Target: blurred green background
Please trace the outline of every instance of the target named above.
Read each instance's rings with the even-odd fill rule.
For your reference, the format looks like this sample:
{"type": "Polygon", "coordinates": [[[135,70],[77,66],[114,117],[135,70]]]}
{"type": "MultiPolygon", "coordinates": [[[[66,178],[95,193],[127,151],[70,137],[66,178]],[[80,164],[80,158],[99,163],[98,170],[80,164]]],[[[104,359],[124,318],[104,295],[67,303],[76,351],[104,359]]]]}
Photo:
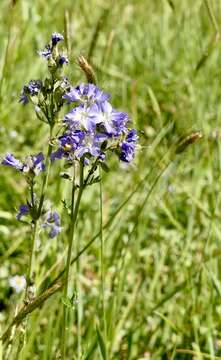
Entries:
{"type": "MultiPolygon", "coordinates": [[[[85,79],[75,60],[81,54],[89,56],[97,75],[99,86],[112,94],[112,101],[115,106],[129,113],[134,125],[140,131],[140,143],[134,163],[130,167],[121,166],[114,158],[110,163],[111,172],[103,177],[104,219],[106,223],[114,211],[136,187],[140,180],[149,173],[146,180],[105,233],[105,284],[107,320],[111,359],[190,359],[192,355],[181,353],[177,349],[195,350],[195,359],[205,359],[199,352],[207,353],[209,358],[221,357],[221,212],[220,179],[221,157],[221,39],[220,34],[221,2],[217,0],[169,0],[127,1],[35,0],[0,0],[0,153],[3,157],[8,150],[21,158],[44,149],[48,137],[46,127],[38,122],[31,106],[23,107],[18,101],[22,86],[32,79],[45,77],[47,67],[37,53],[49,40],[52,32],[57,31],[66,35],[70,64],[65,72],[74,85],[85,79]],[[172,148],[181,137],[199,130],[204,134],[203,139],[175,157],[172,148]],[[168,163],[167,169],[156,182],[158,176],[168,163]]],[[[9,288],[8,279],[11,275],[25,273],[28,260],[29,235],[27,228],[15,220],[16,209],[27,195],[24,180],[10,169],[1,167],[0,174],[0,324],[2,330],[13,315],[14,305],[18,300],[9,288]]],[[[78,298],[82,305],[82,359],[100,359],[95,327],[99,316],[99,240],[81,257],[78,298]]],[[[60,293],[48,300],[42,308],[33,313],[30,324],[30,335],[26,345],[24,359],[56,359],[60,333],[61,305],[60,293]]],[[[99,186],[89,188],[84,196],[78,223],[78,243],[75,250],[81,249],[99,228],[98,200],[99,186]]],[[[53,266],[52,279],[62,268],[60,257],[66,241],[61,237],[54,241],[42,239],[39,249],[39,283],[45,272],[53,266]]],[[[59,165],[55,165],[50,181],[48,194],[52,202],[62,211],[61,199],[67,195],[69,187],[58,180],[59,165]]],[[[75,338],[70,345],[69,359],[75,359],[75,338]]],[[[15,350],[8,359],[17,359],[15,350]]],[[[73,335],[76,330],[73,310],[73,335]]]]}

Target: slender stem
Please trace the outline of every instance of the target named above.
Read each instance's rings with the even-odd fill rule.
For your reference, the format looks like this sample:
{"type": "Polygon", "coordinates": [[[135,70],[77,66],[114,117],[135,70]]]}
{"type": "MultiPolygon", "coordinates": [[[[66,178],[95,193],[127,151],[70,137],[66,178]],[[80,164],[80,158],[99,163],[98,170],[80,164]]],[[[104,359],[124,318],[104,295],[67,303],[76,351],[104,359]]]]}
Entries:
{"type": "MultiPolygon", "coordinates": [[[[80,172],[79,187],[78,194],[75,206],[74,205],[74,197],[73,195],[75,191],[75,181],[73,176],[72,194],[71,213],[70,220],[70,224],[69,241],[67,257],[65,271],[65,276],[64,293],[64,298],[67,298],[68,292],[69,278],[71,259],[72,250],[74,237],[75,227],[81,199],[84,188],[84,164],[82,160],[80,163],[80,172]]],[[[64,360],[65,358],[66,346],[66,335],[67,313],[67,309],[65,305],[64,306],[63,311],[63,315],[62,338],[61,349],[62,359],[64,360]]]]}
{"type": "MultiPolygon", "coordinates": [[[[81,329],[82,311],[82,305],[81,292],[81,288],[80,284],[79,275],[81,270],[80,265],[80,258],[79,258],[76,263],[76,283],[77,301],[77,343],[77,359],[80,360],[81,358],[81,329]]],[[[79,251],[79,247],[77,243],[77,252],[79,251]]]]}
{"type": "MultiPolygon", "coordinates": [[[[31,243],[30,249],[29,262],[27,274],[27,278],[25,292],[25,302],[29,303],[29,296],[28,292],[29,288],[32,283],[33,279],[35,264],[35,250],[36,238],[38,222],[36,219],[33,223],[33,229],[31,243]]],[[[21,352],[23,352],[26,341],[27,336],[28,318],[27,316],[24,326],[25,330],[24,334],[23,343],[22,347],[21,352]]],[[[32,194],[33,192],[33,186],[31,192],[32,194]]]]}
{"type": "Polygon", "coordinates": [[[52,147],[51,142],[53,131],[53,126],[51,126],[50,129],[50,136],[49,140],[48,149],[45,162],[46,170],[44,174],[41,191],[40,199],[38,209],[38,217],[42,216],[41,215],[43,205],[45,197],[45,194],[47,187],[49,175],[51,162],[50,160],[50,156],[52,152],[52,147]]]}
{"type": "Polygon", "coordinates": [[[25,298],[27,301],[27,292],[28,288],[32,282],[34,272],[35,262],[35,251],[36,239],[38,222],[36,219],[33,223],[33,231],[31,244],[30,253],[29,264],[28,269],[27,282],[26,289],[25,298]]]}
{"type": "MultiPolygon", "coordinates": [[[[27,274],[27,280],[25,292],[25,301],[27,302],[29,301],[28,296],[28,290],[33,281],[33,278],[35,266],[35,256],[36,238],[38,226],[38,220],[41,215],[43,205],[45,196],[45,192],[47,187],[48,180],[50,168],[50,155],[52,151],[52,147],[50,143],[52,136],[53,127],[51,125],[50,130],[50,137],[47,154],[46,159],[46,171],[44,175],[42,184],[41,193],[39,204],[37,211],[37,218],[33,219],[32,224],[32,236],[30,249],[30,253],[28,269],[27,274]]],[[[32,207],[35,207],[34,190],[34,182],[32,182],[30,190],[31,199],[31,203],[32,207]]],[[[25,326],[24,345],[25,343],[27,334],[28,318],[26,320],[25,326]]]]}
{"type": "MultiPolygon", "coordinates": [[[[29,260],[27,275],[27,279],[25,293],[25,301],[28,301],[28,289],[32,282],[33,278],[34,271],[35,253],[35,247],[37,231],[38,221],[39,220],[33,219],[32,224],[32,233],[30,249],[29,260]]],[[[31,205],[34,209],[35,208],[34,189],[34,181],[32,181],[30,185],[30,189],[31,205]]]]}
{"type": "Polygon", "coordinates": [[[101,279],[101,295],[102,309],[103,329],[104,333],[105,351],[106,355],[105,358],[108,359],[107,348],[107,327],[106,323],[105,304],[105,272],[104,255],[104,251],[103,230],[103,204],[102,183],[102,175],[101,168],[99,165],[100,185],[99,199],[100,205],[100,263],[101,275],[100,273],[101,279]]]}

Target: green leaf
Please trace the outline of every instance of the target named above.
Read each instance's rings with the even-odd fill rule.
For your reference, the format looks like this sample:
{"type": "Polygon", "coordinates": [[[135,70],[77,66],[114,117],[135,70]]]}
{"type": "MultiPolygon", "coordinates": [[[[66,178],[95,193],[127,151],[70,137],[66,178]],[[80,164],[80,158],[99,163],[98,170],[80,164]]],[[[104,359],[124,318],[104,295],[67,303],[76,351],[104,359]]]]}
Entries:
{"type": "Polygon", "coordinates": [[[100,350],[103,360],[106,360],[107,359],[106,346],[102,335],[98,327],[96,327],[97,337],[98,342],[100,350]]]}
{"type": "Polygon", "coordinates": [[[109,172],[109,168],[107,164],[103,162],[100,163],[102,170],[103,170],[108,173],[109,172]]]}

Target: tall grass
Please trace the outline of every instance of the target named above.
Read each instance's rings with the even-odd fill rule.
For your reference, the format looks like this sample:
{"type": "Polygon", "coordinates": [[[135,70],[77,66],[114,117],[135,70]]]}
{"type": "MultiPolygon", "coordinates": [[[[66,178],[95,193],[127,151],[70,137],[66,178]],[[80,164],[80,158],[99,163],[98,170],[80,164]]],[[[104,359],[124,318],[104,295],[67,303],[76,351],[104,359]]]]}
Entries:
{"type": "MultiPolygon", "coordinates": [[[[220,36],[221,6],[217,0],[160,1],[105,1],[95,0],[88,2],[66,0],[59,2],[55,0],[31,2],[27,0],[8,1],[2,0],[0,4],[2,19],[0,26],[0,153],[4,155],[7,150],[25,157],[35,146],[35,152],[40,151],[47,138],[45,128],[39,125],[29,108],[22,108],[17,102],[21,87],[31,78],[40,78],[45,71],[35,54],[53,31],[65,31],[72,64],[71,79],[81,79],[81,71],[75,60],[79,54],[90,56],[100,86],[112,93],[115,106],[129,112],[140,132],[140,147],[135,162],[128,168],[121,168],[113,159],[110,165],[111,173],[102,175],[102,190],[98,184],[88,189],[83,195],[78,217],[70,269],[70,295],[73,300],[68,312],[67,359],[191,359],[221,359],[220,306],[221,287],[220,250],[221,237],[220,224],[220,173],[221,167],[220,122],[221,107],[220,102],[220,36]],[[181,137],[199,129],[204,135],[202,140],[174,157],[174,148],[181,137]],[[94,200],[100,197],[100,203],[94,200]]],[[[25,196],[25,182],[6,168],[0,172],[0,328],[5,337],[2,359],[21,359],[18,351],[23,343],[24,315],[29,314],[26,342],[22,352],[22,359],[58,359],[63,312],[61,275],[65,258],[64,247],[68,245],[62,237],[42,243],[38,253],[38,268],[36,282],[39,292],[37,300],[23,309],[16,321],[19,326],[10,328],[12,343],[7,345],[9,332],[5,332],[15,316],[19,298],[10,290],[8,280],[13,274],[26,272],[29,260],[29,234],[26,228],[15,220],[16,208],[25,196]]],[[[65,198],[69,191],[68,183],[65,187],[51,180],[59,170],[57,165],[48,184],[48,193],[58,208],[62,209],[61,198],[65,198]]],[[[0,360],[3,346],[0,341],[0,360]]]]}

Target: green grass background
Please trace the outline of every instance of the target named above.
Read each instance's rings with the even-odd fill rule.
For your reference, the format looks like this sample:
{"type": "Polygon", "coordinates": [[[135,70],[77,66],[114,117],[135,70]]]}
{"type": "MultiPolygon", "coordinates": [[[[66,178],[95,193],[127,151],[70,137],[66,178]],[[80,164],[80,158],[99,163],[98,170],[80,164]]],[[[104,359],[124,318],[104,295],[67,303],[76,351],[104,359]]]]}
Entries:
{"type": "MultiPolygon", "coordinates": [[[[138,0],[134,1],[30,0],[0,0],[0,152],[3,156],[8,150],[20,157],[42,150],[47,142],[47,128],[38,122],[31,106],[24,107],[17,102],[22,86],[31,79],[45,77],[46,66],[35,52],[46,44],[53,31],[68,32],[70,64],[66,71],[72,82],[77,84],[84,77],[76,63],[78,54],[88,54],[92,41],[96,41],[91,59],[101,88],[112,93],[112,101],[115,106],[128,112],[140,132],[140,143],[135,162],[128,167],[122,166],[115,160],[110,161],[111,172],[103,175],[103,217],[106,222],[144,176],[148,175],[144,183],[118,215],[111,227],[104,231],[105,247],[105,297],[109,353],[110,359],[152,359],[191,359],[192,355],[180,353],[176,349],[195,350],[195,359],[205,359],[199,352],[207,353],[209,358],[221,357],[221,199],[220,191],[221,145],[221,45],[219,32],[221,20],[221,2],[217,0],[138,0]],[[171,148],[181,136],[200,129],[205,134],[201,141],[174,157],[171,148]],[[169,162],[167,169],[156,183],[155,178],[169,162]],[[96,40],[94,35],[99,20],[100,26],[96,40]]],[[[24,274],[28,264],[29,230],[15,220],[16,209],[26,196],[25,183],[18,174],[2,166],[0,173],[0,323],[2,331],[14,314],[15,305],[20,301],[9,289],[8,278],[14,274],[24,274]]],[[[80,257],[77,294],[81,312],[81,337],[82,359],[101,359],[96,329],[100,316],[99,239],[80,257]]],[[[55,359],[58,353],[62,312],[61,294],[56,294],[30,316],[28,339],[23,354],[23,359],[55,359]]],[[[99,229],[99,184],[85,191],[79,217],[75,253],[84,246],[99,229]]],[[[45,272],[53,266],[52,279],[63,267],[61,256],[67,241],[61,236],[55,240],[41,239],[38,255],[39,264],[37,282],[41,282],[45,272]]],[[[62,210],[61,199],[68,195],[69,187],[57,179],[60,165],[56,165],[50,180],[48,195],[57,208],[62,210]]],[[[76,359],[76,304],[71,311],[69,324],[73,335],[69,341],[69,359],[76,359]]],[[[8,359],[20,359],[17,350],[21,329],[17,330],[8,359]]],[[[76,267],[72,267],[72,291],[74,296],[76,267]]]]}

